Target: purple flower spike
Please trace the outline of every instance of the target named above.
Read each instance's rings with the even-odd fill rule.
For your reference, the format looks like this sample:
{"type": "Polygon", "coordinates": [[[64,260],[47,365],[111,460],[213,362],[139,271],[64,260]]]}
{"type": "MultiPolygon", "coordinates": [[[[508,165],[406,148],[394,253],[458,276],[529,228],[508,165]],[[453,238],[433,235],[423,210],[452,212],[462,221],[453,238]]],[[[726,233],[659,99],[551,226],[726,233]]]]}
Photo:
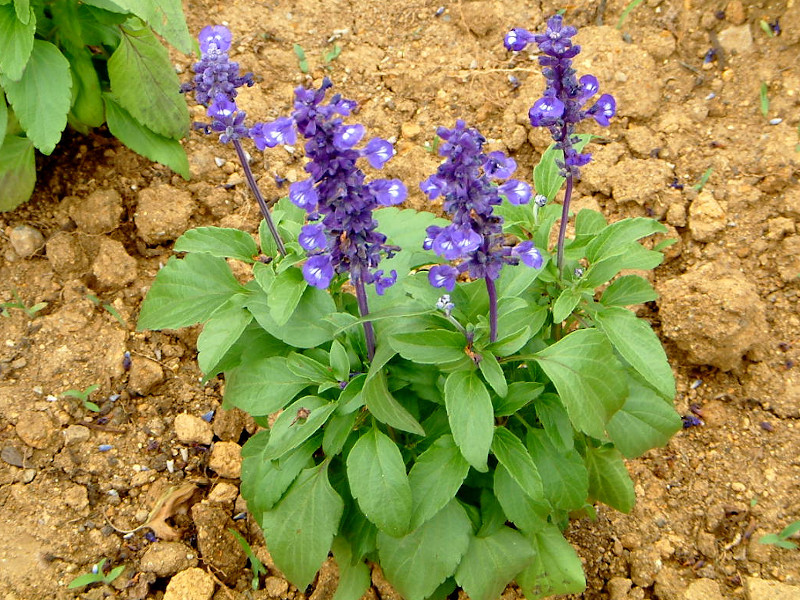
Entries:
{"type": "Polygon", "coordinates": [[[542,268],[543,260],[540,251],[535,247],[531,241],[525,241],[512,248],[511,255],[514,257],[519,258],[522,263],[529,267],[536,269],[542,268]]]}
{"type": "Polygon", "coordinates": [[[438,288],[444,288],[451,292],[454,289],[458,272],[456,268],[450,265],[437,265],[430,268],[429,275],[429,281],[432,286],[438,288]]]}
{"type": "Polygon", "coordinates": [[[579,47],[573,46],[570,38],[577,34],[577,28],[570,26],[563,26],[563,17],[560,15],[555,15],[547,20],[547,29],[545,33],[533,36],[541,51],[548,55],[566,58],[570,58],[579,52],[579,47]],[[572,56],[564,56],[573,52],[572,56]]]}
{"type": "Polygon", "coordinates": [[[525,182],[517,180],[510,180],[500,186],[499,187],[499,193],[507,199],[512,205],[518,205],[527,204],[530,200],[532,193],[530,185],[525,182]]]}
{"type": "Polygon", "coordinates": [[[587,112],[587,114],[593,117],[597,123],[604,127],[610,124],[610,118],[614,116],[616,112],[616,106],[615,99],[610,94],[603,94],[591,108],[587,112]]]}
{"type": "Polygon", "coordinates": [[[514,28],[507,33],[504,39],[504,44],[507,49],[515,51],[521,51],[529,44],[534,41],[534,34],[522,28],[514,28]]]}
{"type": "Polygon", "coordinates": [[[380,170],[384,165],[394,154],[394,150],[392,144],[386,140],[377,137],[370,140],[361,152],[361,155],[366,158],[372,167],[380,170]]]}
{"type": "Polygon", "coordinates": [[[506,179],[514,173],[517,167],[516,162],[511,158],[507,156],[502,151],[496,151],[488,154],[484,168],[486,174],[490,177],[498,179],[506,179]]]}
{"type": "Polygon", "coordinates": [[[282,117],[270,123],[258,123],[252,127],[250,133],[258,149],[263,151],[267,147],[271,148],[281,145],[293,145],[296,141],[296,134],[293,121],[290,118],[282,117]]]}
{"type": "Polygon", "coordinates": [[[213,44],[218,51],[225,52],[231,47],[232,34],[229,29],[220,25],[207,26],[202,29],[198,37],[201,53],[208,53],[213,44]]]}
{"type": "Polygon", "coordinates": [[[289,189],[289,199],[297,206],[311,212],[315,209],[318,203],[318,194],[314,186],[313,180],[309,179],[300,182],[292,183],[289,189]]]}
{"type": "Polygon", "coordinates": [[[402,181],[396,179],[392,180],[378,179],[369,184],[369,189],[373,192],[378,203],[383,206],[391,206],[399,204],[403,202],[407,195],[407,190],[402,181]]]}
{"type": "Polygon", "coordinates": [[[427,195],[432,200],[443,194],[446,189],[446,184],[435,174],[429,177],[420,184],[421,191],[427,195]]]}
{"type": "Polygon", "coordinates": [[[529,111],[529,117],[530,121],[533,126],[547,126],[552,125],[564,114],[565,106],[563,102],[557,98],[552,96],[546,96],[536,101],[529,111]]]}
{"type": "Polygon", "coordinates": [[[333,139],[333,143],[336,148],[343,151],[354,147],[361,139],[366,131],[363,125],[357,124],[342,126],[334,133],[333,139]]]}
{"type": "Polygon", "coordinates": [[[302,227],[298,240],[302,248],[308,251],[321,250],[326,247],[326,237],[324,232],[324,228],[322,224],[308,224],[302,227]]]}
{"type": "Polygon", "coordinates": [[[333,267],[331,263],[331,256],[323,254],[321,255],[315,255],[308,258],[302,270],[305,279],[308,284],[323,289],[328,287],[334,275],[333,267]]]}
{"type": "Polygon", "coordinates": [[[386,289],[394,284],[397,279],[397,274],[396,270],[392,270],[388,276],[383,276],[384,270],[377,270],[374,274],[374,280],[375,290],[378,295],[383,295],[386,289]]]}

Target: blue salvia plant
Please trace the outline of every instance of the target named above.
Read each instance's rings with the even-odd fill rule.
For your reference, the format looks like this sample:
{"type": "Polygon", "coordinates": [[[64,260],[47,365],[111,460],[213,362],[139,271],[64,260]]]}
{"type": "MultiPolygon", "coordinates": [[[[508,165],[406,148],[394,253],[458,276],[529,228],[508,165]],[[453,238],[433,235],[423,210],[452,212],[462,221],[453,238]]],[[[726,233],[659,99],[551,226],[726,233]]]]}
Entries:
{"type": "Polygon", "coordinates": [[[511,50],[537,42],[548,82],[544,96],[530,111],[532,125],[549,127],[555,141],[534,171],[534,187],[512,178],[516,162],[501,152],[486,150],[483,136],[463,121],[439,130],[441,165],[418,185],[431,200],[441,197],[448,219],[395,206],[405,200],[407,181],[367,178],[369,168],[381,168],[395,153],[389,141],[376,137],[364,144],[365,127],[351,121],[357,104],[331,92],[327,78],[318,88],[297,88],[292,115],[249,126],[235,104],[235,89],[249,83],[221,59],[231,34],[222,28],[208,28],[200,37],[204,50],[194,87],[223,143],[232,142],[241,157],[241,139],[250,138],[261,151],[303,140],[308,178],[297,182],[268,210],[263,197],[259,243],[239,230],[207,227],[186,232],[174,247],[185,256],[171,258],[157,276],[140,312],[139,328],[176,328],[202,322],[197,359],[206,378],[225,374],[224,406],[246,410],[263,428],[243,446],[242,493],[278,568],[303,591],[331,551],[340,569],[338,600],[358,600],[370,584],[369,561],[380,565],[388,579],[407,600],[444,597],[459,585],[475,600],[494,600],[513,579],[529,599],[583,590],[581,562],[562,534],[572,514],[592,513],[594,501],[630,511],[635,497],[623,460],[664,444],[682,424],[672,405],[675,384],[663,350],[650,325],[625,308],[657,297],[646,279],[620,270],[655,268],[663,256],[638,241],[665,228],[651,219],[635,218],[608,224],[600,213],[582,209],[575,218],[575,237],[565,237],[573,183],[591,156],[581,152],[589,137],[576,132],[576,125],[589,116],[605,126],[616,110],[608,94],[585,108],[599,87],[592,75],[576,80],[570,61],[580,50],[570,42],[575,30],[553,16],[542,35],[512,29],[505,41],[511,50]],[[252,264],[253,279],[243,285],[232,275],[229,258],[252,264]],[[561,218],[555,250],[549,248],[550,233],[561,218]],[[562,206],[553,200],[566,183],[562,206]]]}

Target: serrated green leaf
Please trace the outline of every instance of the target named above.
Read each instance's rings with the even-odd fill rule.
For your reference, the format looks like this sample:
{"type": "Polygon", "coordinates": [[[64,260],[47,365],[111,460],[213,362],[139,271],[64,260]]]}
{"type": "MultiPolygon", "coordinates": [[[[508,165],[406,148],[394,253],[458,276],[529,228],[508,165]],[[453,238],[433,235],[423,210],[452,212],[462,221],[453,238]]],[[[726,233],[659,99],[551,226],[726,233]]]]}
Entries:
{"type": "Polygon", "coordinates": [[[412,495],[402,456],[396,444],[376,427],[372,427],[369,431],[361,436],[350,451],[346,461],[349,487],[362,512],[380,531],[399,538],[407,533],[411,517],[412,495]]]}
{"type": "Polygon", "coordinates": [[[288,344],[300,348],[310,348],[317,347],[332,339],[334,327],[326,318],[332,313],[336,312],[336,307],[329,293],[313,286],[308,286],[303,293],[301,299],[285,324],[279,326],[272,317],[267,295],[261,290],[255,291],[248,300],[246,305],[262,327],[274,336],[288,344]]]}
{"type": "Polygon", "coordinates": [[[202,253],[224,258],[234,258],[251,264],[255,262],[253,256],[258,254],[257,245],[249,234],[239,229],[215,227],[198,227],[187,231],[176,240],[173,250],[177,252],[187,252],[202,253]]]}
{"type": "Polygon", "coordinates": [[[0,211],[10,211],[29,199],[35,186],[36,180],[36,172],[34,150],[31,140],[13,135],[7,135],[0,149],[0,187],[3,191],[0,195],[0,211]]]}
{"type": "Polygon", "coordinates": [[[504,526],[501,530],[485,537],[470,536],[469,546],[455,574],[455,579],[468,595],[471,600],[495,600],[500,597],[507,584],[533,560],[534,553],[531,543],[519,532],[504,526]]]}
{"type": "Polygon", "coordinates": [[[103,97],[109,131],[130,149],[149,159],[167,166],[187,180],[190,176],[188,160],[186,153],[182,145],[177,140],[168,138],[153,131],[143,125],[121,106],[111,94],[104,93],[103,97]]]}
{"type": "Polygon", "coordinates": [[[445,402],[449,424],[455,441],[465,459],[478,471],[485,473],[488,469],[487,460],[494,433],[494,421],[493,408],[489,394],[482,382],[475,372],[457,371],[450,374],[445,383],[445,402]]]}
{"type": "MultiPolygon", "coordinates": [[[[556,149],[555,143],[551,143],[547,150],[543,154],[539,162],[534,168],[533,173],[534,187],[537,194],[544,194],[548,199],[548,201],[552,201],[565,182],[565,178],[560,175],[557,161],[563,161],[563,151],[556,149]]],[[[592,137],[592,134],[578,134],[580,141],[572,145],[579,153],[592,137]]]]}
{"type": "Polygon", "coordinates": [[[533,284],[546,266],[549,259],[543,255],[544,261],[542,267],[538,269],[534,269],[521,263],[517,265],[507,265],[503,267],[500,277],[497,282],[497,289],[500,297],[517,297],[533,284]]]}
{"type": "Polygon", "coordinates": [[[38,39],[34,42],[27,66],[19,79],[15,81],[6,76],[1,79],[8,99],[20,124],[36,148],[45,155],[52,153],[67,123],[67,114],[70,110],[72,81],[69,62],[54,44],[38,39]]]}
{"type": "Polygon", "coordinates": [[[270,315],[278,327],[283,326],[290,318],[297,307],[308,285],[300,269],[292,267],[277,275],[267,294],[267,301],[270,308],[270,315]]]}
{"type": "Polygon", "coordinates": [[[31,55],[34,43],[34,36],[36,28],[36,21],[34,11],[29,9],[30,19],[25,23],[18,19],[14,6],[10,5],[0,6],[0,76],[11,81],[18,81],[22,76],[31,55]]]}
{"type": "Polygon", "coordinates": [[[682,428],[682,421],[675,409],[650,389],[639,384],[633,380],[629,380],[629,395],[624,405],[611,419],[607,425],[609,435],[623,455],[628,458],[636,458],[652,448],[664,446],[674,434],[682,428]]]}
{"type": "Polygon", "coordinates": [[[583,329],[572,332],[554,344],[536,354],[535,359],[554,384],[575,428],[601,439],[605,437],[605,424],[624,403],[627,393],[627,378],[622,367],[613,354],[612,348],[605,335],[597,330],[583,329]]]}
{"type": "Polygon", "coordinates": [[[508,392],[508,385],[505,376],[499,363],[493,354],[489,352],[484,352],[479,365],[479,370],[489,384],[498,396],[502,398],[506,396],[508,392]]]}
{"type": "Polygon", "coordinates": [[[665,353],[659,339],[648,323],[636,317],[630,310],[620,307],[607,307],[595,313],[594,320],[598,327],[608,338],[619,353],[636,371],[666,399],[672,400],[676,393],[674,377],[665,353]]]}
{"type": "Polygon", "coordinates": [[[635,495],[633,483],[626,468],[620,451],[611,446],[604,446],[597,448],[587,447],[584,458],[589,478],[589,492],[590,496],[624,513],[629,513],[635,502],[635,495]]]}
{"type": "Polygon", "coordinates": [[[663,253],[645,249],[639,242],[631,242],[615,251],[613,255],[604,258],[592,264],[585,274],[581,281],[582,286],[589,288],[594,288],[610,280],[622,270],[651,270],[660,264],[664,258],[663,253]]]}
{"type": "Polygon", "coordinates": [[[312,580],[329,553],[334,535],[338,529],[344,505],[341,498],[332,487],[328,479],[327,461],[317,466],[303,471],[279,503],[272,509],[264,513],[262,521],[265,539],[275,564],[298,589],[304,590],[312,580]]]}
{"type": "Polygon", "coordinates": [[[122,26],[120,44],[109,59],[107,63],[112,92],[119,102],[138,122],[159,135],[178,141],[188,133],[189,115],[185,98],[179,91],[180,83],[171,62],[167,51],[148,28],[135,29],[129,26],[122,26]]]}
{"type": "Polygon", "coordinates": [[[508,472],[526,494],[535,500],[543,500],[543,494],[542,481],[536,465],[522,441],[515,435],[504,427],[495,427],[494,434],[491,446],[492,453],[497,457],[498,461],[508,472]]]}
{"type": "Polygon", "coordinates": [[[566,540],[556,526],[542,522],[541,527],[526,534],[534,549],[534,559],[531,565],[519,574],[515,580],[528,600],[537,600],[557,594],[569,594],[582,592],[586,586],[582,563],[574,549],[566,540]]]}
{"type": "Polygon", "coordinates": [[[317,432],[325,423],[336,408],[336,403],[327,401],[317,396],[304,396],[285,408],[270,428],[270,439],[264,451],[264,458],[268,460],[279,459],[292,450],[299,446],[317,432]]]}
{"type": "Polygon", "coordinates": [[[464,510],[456,500],[452,500],[448,505],[417,529],[402,538],[395,538],[380,532],[377,539],[381,565],[388,580],[407,600],[424,600],[436,591],[437,587],[456,571],[457,566],[468,547],[471,524],[464,510]]]}
{"type": "Polygon", "coordinates": [[[445,364],[465,358],[466,339],[462,333],[443,330],[429,330],[419,332],[399,333],[392,335],[389,340],[391,347],[404,358],[419,364],[445,364]]]}
{"type": "Polygon", "coordinates": [[[388,389],[385,374],[379,370],[374,376],[370,375],[365,382],[362,392],[362,396],[371,414],[381,422],[391,427],[421,436],[425,436],[425,431],[419,423],[391,394],[388,389]]]}
{"type": "Polygon", "coordinates": [[[436,514],[454,498],[469,471],[469,464],[462,456],[451,435],[440,436],[425,452],[418,456],[408,476],[412,494],[411,529],[416,529],[436,514]]]}
{"type": "Polygon", "coordinates": [[[346,539],[340,535],[334,538],[332,548],[333,555],[339,570],[338,584],[332,600],[359,600],[367,591],[371,583],[369,567],[362,561],[353,561],[353,554],[350,545],[346,539]]]}
{"type": "Polygon", "coordinates": [[[158,273],[142,305],[137,326],[138,330],[153,329],[176,329],[196,324],[208,320],[214,312],[234,295],[246,292],[246,289],[237,282],[224,259],[203,254],[190,254],[182,259],[171,257],[166,264],[158,273]]]}
{"type": "Polygon", "coordinates": [[[535,429],[528,432],[526,440],[527,447],[538,469],[541,479],[545,498],[554,508],[566,511],[577,510],[584,505],[588,497],[588,473],[582,458],[575,449],[565,452],[561,452],[554,446],[549,437],[543,430],[535,429]]]}
{"type": "Polygon", "coordinates": [[[204,325],[197,342],[198,356],[198,364],[206,379],[212,377],[220,372],[216,368],[225,355],[239,338],[245,329],[253,319],[252,314],[241,306],[241,302],[230,301],[218,309],[204,325]]]}
{"type": "Polygon", "coordinates": [[[224,407],[235,406],[254,416],[265,416],[283,408],[301,391],[308,386],[308,382],[297,377],[288,370],[285,358],[273,356],[246,362],[226,373],[226,383],[224,395],[224,407]]]}
{"type": "Polygon", "coordinates": [[[194,42],[187,28],[180,0],[114,0],[114,4],[139,17],[149,25],[168,42],[184,53],[188,54],[194,51],[194,42]]]}
{"type": "Polygon", "coordinates": [[[553,319],[554,323],[560,323],[568,317],[578,305],[582,298],[582,293],[579,289],[573,288],[566,288],[559,296],[553,306],[553,319]]]}
{"type": "Polygon", "coordinates": [[[626,306],[648,302],[657,299],[658,295],[648,281],[641,276],[632,274],[623,276],[616,279],[606,288],[601,297],[600,302],[605,305],[610,306],[626,306]]]}
{"type": "Polygon", "coordinates": [[[641,217],[627,218],[609,225],[593,240],[586,247],[586,258],[592,263],[620,254],[629,244],[649,235],[667,232],[666,227],[653,219],[641,217]]]}

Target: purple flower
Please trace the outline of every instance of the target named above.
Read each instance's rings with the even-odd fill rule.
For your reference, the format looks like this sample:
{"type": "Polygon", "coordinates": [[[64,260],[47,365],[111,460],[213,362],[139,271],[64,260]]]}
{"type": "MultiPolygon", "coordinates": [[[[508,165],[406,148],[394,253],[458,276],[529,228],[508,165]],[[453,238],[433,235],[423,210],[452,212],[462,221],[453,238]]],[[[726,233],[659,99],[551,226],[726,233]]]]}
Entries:
{"type": "Polygon", "coordinates": [[[180,89],[185,92],[194,90],[197,103],[206,106],[217,99],[220,94],[232,101],[237,97],[237,88],[247,85],[252,86],[254,82],[251,72],[240,77],[238,63],[230,61],[227,52],[231,44],[231,33],[225,26],[205,26],[198,36],[201,52],[201,59],[191,67],[196,74],[192,83],[183,85],[180,89]]]}
{"type": "Polygon", "coordinates": [[[530,121],[533,126],[549,126],[555,124],[558,119],[564,114],[565,106],[563,102],[557,98],[551,96],[541,98],[534,103],[529,112],[529,117],[530,121]]]}
{"type": "Polygon", "coordinates": [[[202,53],[208,53],[212,48],[221,52],[226,52],[231,46],[232,35],[229,29],[223,26],[216,25],[214,26],[207,26],[202,29],[198,37],[199,41],[200,49],[202,53]]]}
{"type": "Polygon", "coordinates": [[[336,148],[340,150],[347,150],[354,147],[361,139],[366,131],[363,125],[357,124],[338,127],[334,134],[333,139],[333,143],[336,148]]]}
{"type": "Polygon", "coordinates": [[[388,160],[393,156],[394,152],[392,144],[386,140],[376,137],[371,140],[364,148],[361,152],[361,155],[366,158],[371,166],[377,169],[381,169],[388,160]]]}
{"type": "Polygon", "coordinates": [[[490,177],[498,179],[507,179],[515,172],[517,165],[513,159],[507,156],[503,152],[495,151],[488,154],[486,158],[486,162],[484,166],[485,173],[490,177]]]}
{"type": "Polygon", "coordinates": [[[435,252],[448,260],[453,260],[464,257],[478,249],[483,241],[480,235],[467,226],[459,228],[449,227],[443,229],[433,241],[432,247],[435,252]]]}
{"type": "Polygon", "coordinates": [[[432,286],[438,288],[444,288],[451,292],[454,288],[459,271],[451,265],[444,264],[442,265],[434,265],[429,271],[429,281],[432,286]]]}
{"type": "Polygon", "coordinates": [[[331,262],[331,256],[324,254],[318,254],[309,257],[304,265],[302,270],[305,279],[308,284],[323,289],[328,287],[334,275],[334,271],[331,262]]]}
{"type": "Polygon", "coordinates": [[[512,248],[511,252],[511,256],[519,258],[522,263],[529,267],[537,269],[542,267],[543,259],[539,250],[535,247],[531,241],[525,241],[512,248]]]}
{"type": "Polygon", "coordinates": [[[432,200],[436,198],[443,193],[446,187],[437,175],[434,174],[425,180],[420,184],[420,189],[432,200]]]}
{"type": "Polygon", "coordinates": [[[220,93],[214,102],[209,106],[207,111],[212,120],[210,130],[220,133],[220,143],[227,143],[230,141],[249,137],[250,133],[244,122],[246,115],[244,111],[239,111],[235,103],[220,93]]]}
{"type": "Polygon", "coordinates": [[[538,34],[533,36],[535,42],[538,44],[541,51],[548,55],[562,57],[574,51],[570,58],[579,52],[579,47],[573,46],[570,38],[577,34],[577,28],[570,26],[563,26],[563,17],[560,15],[555,15],[547,20],[547,31],[543,34],[538,34]]]}
{"type": "Polygon", "coordinates": [[[530,200],[532,194],[530,185],[525,182],[517,180],[510,180],[499,186],[499,193],[507,199],[512,205],[518,205],[527,204],[530,200]]]}
{"type": "Polygon", "coordinates": [[[407,195],[407,190],[403,182],[397,179],[390,180],[380,179],[367,184],[370,190],[374,195],[379,205],[386,206],[390,206],[399,204],[403,202],[407,195]]]}
{"type": "Polygon", "coordinates": [[[323,225],[321,224],[307,224],[302,227],[298,240],[302,248],[308,251],[315,250],[320,250],[326,248],[326,238],[323,225]]]}
{"type": "Polygon", "coordinates": [[[616,106],[615,99],[610,94],[603,94],[587,112],[587,114],[591,116],[602,126],[609,126],[609,119],[615,115],[616,111],[616,106]]]}
{"type": "Polygon", "coordinates": [[[289,191],[289,198],[293,204],[310,212],[312,212],[316,209],[318,201],[318,193],[313,184],[314,183],[311,179],[290,184],[289,191]]]}
{"type": "Polygon", "coordinates": [[[521,28],[514,28],[507,33],[504,39],[504,44],[507,49],[515,51],[521,51],[529,44],[534,41],[534,35],[530,32],[521,28]]]}
{"type": "Polygon", "coordinates": [[[296,134],[293,121],[286,117],[282,117],[270,123],[258,123],[251,128],[250,133],[257,148],[262,151],[267,147],[271,148],[281,145],[293,145],[296,141],[296,134]]]}
{"type": "Polygon", "coordinates": [[[374,274],[374,280],[375,290],[378,295],[383,295],[386,289],[394,284],[397,279],[397,274],[396,270],[392,270],[388,276],[383,276],[384,270],[377,270],[374,274]]]}

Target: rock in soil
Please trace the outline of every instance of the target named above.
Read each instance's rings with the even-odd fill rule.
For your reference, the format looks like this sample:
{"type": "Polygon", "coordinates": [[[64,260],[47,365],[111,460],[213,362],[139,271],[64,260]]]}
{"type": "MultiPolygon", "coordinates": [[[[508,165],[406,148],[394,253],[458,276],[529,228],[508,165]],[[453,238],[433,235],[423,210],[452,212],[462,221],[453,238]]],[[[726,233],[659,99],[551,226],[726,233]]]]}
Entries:
{"type": "Polygon", "coordinates": [[[27,225],[21,225],[12,229],[9,234],[9,240],[16,254],[22,258],[29,258],[45,246],[45,241],[43,235],[36,229],[27,225]]]}
{"type": "Polygon", "coordinates": [[[125,287],[136,279],[137,273],[137,261],[127,253],[121,242],[107,238],[101,238],[99,246],[99,250],[92,267],[92,271],[101,289],[117,289],[125,287]]]}
{"type": "Polygon", "coordinates": [[[197,529],[197,544],[203,562],[213,568],[220,578],[229,583],[235,582],[247,562],[247,557],[238,542],[227,529],[235,526],[230,515],[221,505],[203,502],[193,506],[191,510],[192,518],[197,529]]]}
{"type": "Polygon", "coordinates": [[[139,567],[140,571],[153,573],[159,577],[164,577],[174,575],[179,572],[197,566],[198,562],[196,554],[192,549],[181,542],[160,541],[153,544],[147,548],[141,558],[139,567]]]}
{"type": "Polygon", "coordinates": [[[70,217],[77,225],[80,230],[86,233],[93,234],[107,233],[119,227],[123,211],[122,197],[115,189],[98,189],[84,199],[76,197],[69,198],[69,206],[68,210],[70,217]]]}
{"type": "Polygon", "coordinates": [[[795,586],[780,582],[774,581],[768,581],[755,577],[748,577],[746,580],[746,586],[747,600],[800,600],[800,586],[795,586]]]}
{"type": "Polygon", "coordinates": [[[339,573],[337,565],[332,558],[328,558],[323,564],[318,574],[314,590],[308,600],[331,600],[337,588],[339,580],[339,573]]]}
{"type": "Polygon", "coordinates": [[[193,567],[180,572],[171,579],[162,600],[210,600],[214,592],[215,586],[215,582],[211,575],[199,568],[193,567]]]}
{"type": "Polygon", "coordinates": [[[164,380],[164,374],[162,369],[158,363],[143,357],[135,356],[132,359],[128,383],[129,390],[141,396],[145,396],[156,386],[164,380]]]}
{"type": "Polygon", "coordinates": [[[175,417],[174,424],[175,433],[179,441],[186,443],[197,443],[205,445],[210,445],[212,441],[213,437],[212,427],[209,423],[198,417],[187,413],[181,413],[175,417]]]}
{"type": "Polygon", "coordinates": [[[61,276],[67,277],[77,274],[83,274],[87,269],[89,262],[85,252],[79,241],[78,237],[72,234],[65,232],[59,232],[50,238],[46,244],[46,254],[52,268],[55,273],[61,276]]]}
{"type": "Polygon", "coordinates": [[[267,576],[264,582],[264,590],[267,597],[276,600],[285,598],[289,589],[289,582],[282,578],[275,576],[267,576]]]}
{"type": "Polygon", "coordinates": [[[209,468],[216,472],[221,477],[235,479],[240,477],[242,460],[241,455],[241,447],[237,444],[233,442],[218,442],[213,446],[209,460],[209,468]]]}
{"type": "Polygon", "coordinates": [[[26,412],[20,416],[15,428],[17,434],[22,441],[27,445],[36,449],[47,449],[55,439],[57,430],[55,425],[44,413],[38,412],[26,412]]]}
{"type": "Polygon", "coordinates": [[[692,582],[687,588],[684,593],[684,600],[724,600],[720,590],[719,584],[713,580],[704,578],[692,582]]]}
{"type": "Polygon", "coordinates": [[[137,229],[137,234],[147,243],[153,245],[160,244],[174,240],[178,237],[188,228],[191,215],[194,208],[194,203],[189,192],[166,185],[159,185],[141,190],[138,196],[138,205],[134,218],[137,229]]]}

